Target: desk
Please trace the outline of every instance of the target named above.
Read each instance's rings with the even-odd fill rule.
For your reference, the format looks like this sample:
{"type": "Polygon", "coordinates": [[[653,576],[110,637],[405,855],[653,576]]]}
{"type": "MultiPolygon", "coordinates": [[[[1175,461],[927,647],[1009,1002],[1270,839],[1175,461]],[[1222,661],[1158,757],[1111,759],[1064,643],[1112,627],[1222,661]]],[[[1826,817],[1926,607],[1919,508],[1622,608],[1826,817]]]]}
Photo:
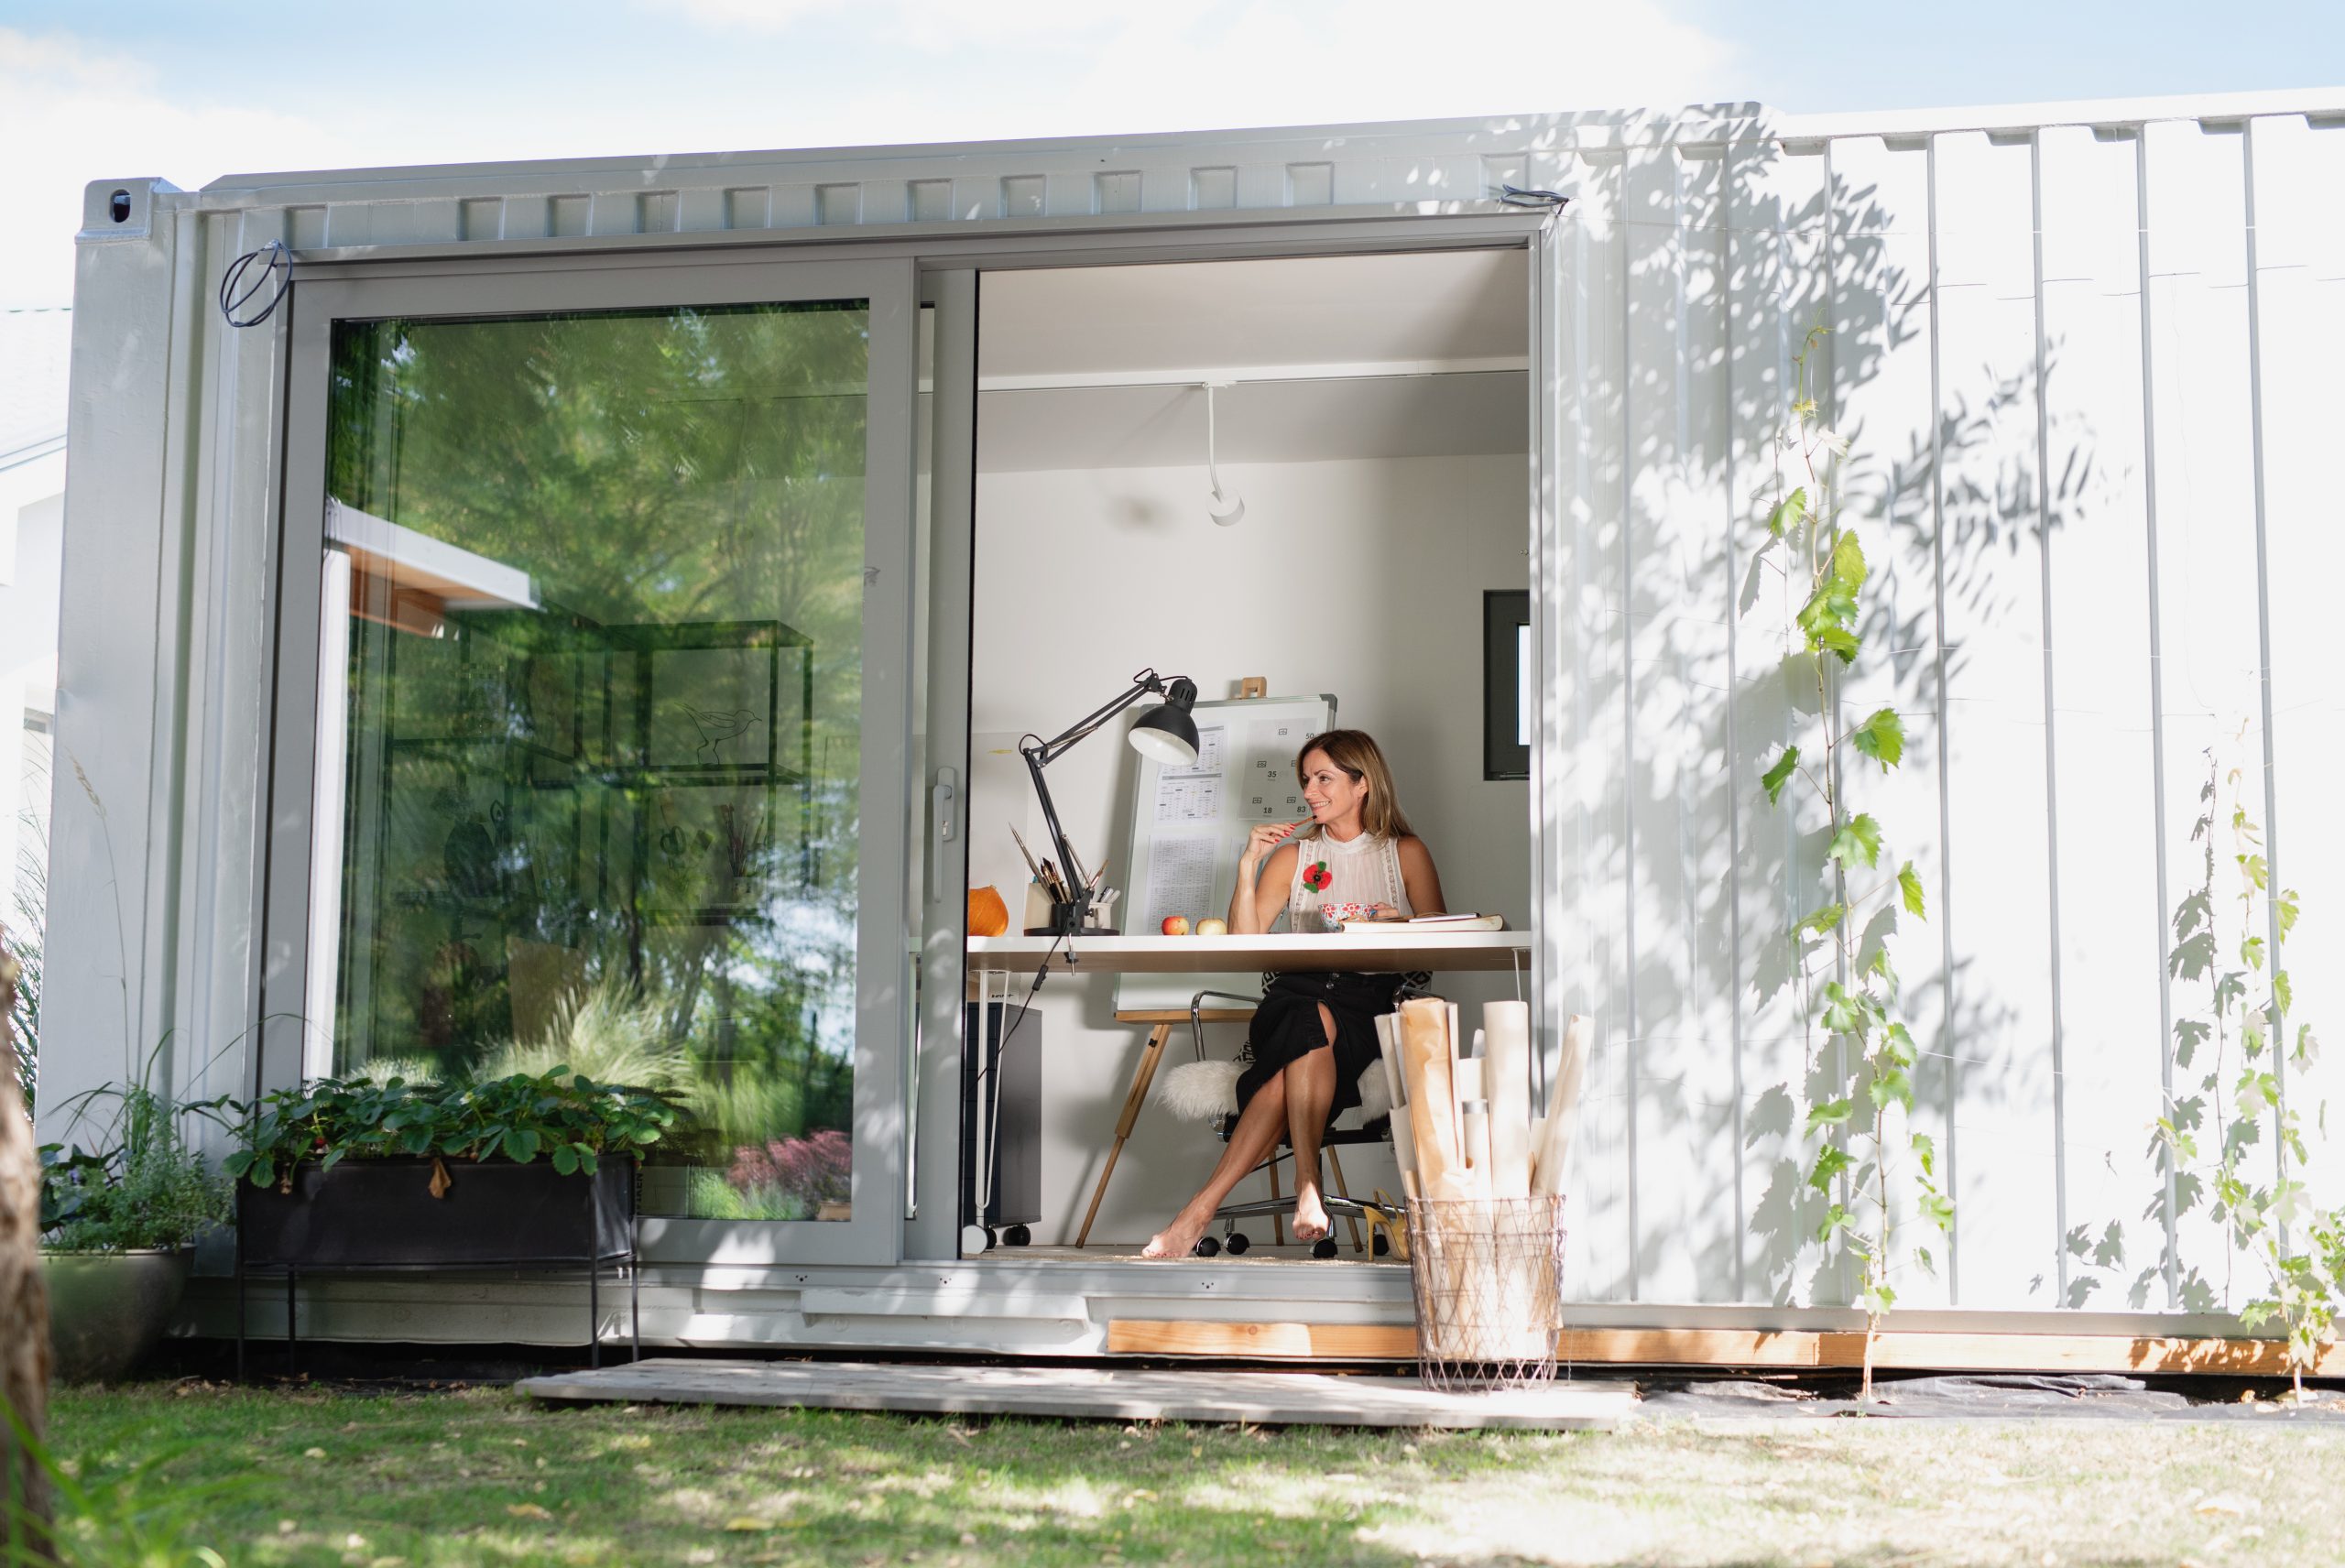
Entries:
{"type": "MultiPolygon", "coordinates": [[[[990,997],[994,977],[1035,971],[1048,959],[1051,974],[1063,975],[1140,973],[1275,973],[1341,970],[1358,973],[1503,971],[1527,974],[1532,934],[1524,931],[1401,930],[1391,931],[1184,937],[1128,935],[1062,938],[1020,936],[973,937],[967,941],[966,967],[990,997]]],[[[1118,1013],[1118,1021],[1151,1026],[1115,1129],[1114,1140],[1074,1245],[1085,1246],[1109,1178],[1138,1118],[1173,1026],[1189,1016],[1184,1012],[1118,1013]]],[[[1203,1014],[1204,1021],[1242,1021],[1249,1012],[1216,1009],[1203,1014]]]]}
{"type": "Polygon", "coordinates": [[[1360,973],[1527,970],[1531,941],[1530,932],[1420,931],[1369,933],[1271,934],[1215,937],[1119,936],[1076,937],[1066,943],[1051,937],[973,937],[966,942],[969,970],[1031,973],[1056,946],[1052,973],[1269,973],[1340,970],[1360,973]]]}

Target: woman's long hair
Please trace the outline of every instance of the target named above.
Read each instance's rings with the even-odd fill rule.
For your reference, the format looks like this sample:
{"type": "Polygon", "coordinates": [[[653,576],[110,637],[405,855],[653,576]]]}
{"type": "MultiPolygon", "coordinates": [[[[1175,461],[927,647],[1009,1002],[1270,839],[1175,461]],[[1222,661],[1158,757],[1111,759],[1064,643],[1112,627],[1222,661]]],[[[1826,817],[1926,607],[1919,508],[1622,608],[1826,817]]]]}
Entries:
{"type": "MultiPolygon", "coordinates": [[[[1295,765],[1299,782],[1305,779],[1305,758],[1314,752],[1325,754],[1331,762],[1356,781],[1366,783],[1369,793],[1362,806],[1362,824],[1368,833],[1384,838],[1412,836],[1412,831],[1400,807],[1392,775],[1376,742],[1365,731],[1337,728],[1308,739],[1296,756],[1295,765]]],[[[1316,823],[1303,837],[1318,836],[1324,830],[1316,823]]]]}

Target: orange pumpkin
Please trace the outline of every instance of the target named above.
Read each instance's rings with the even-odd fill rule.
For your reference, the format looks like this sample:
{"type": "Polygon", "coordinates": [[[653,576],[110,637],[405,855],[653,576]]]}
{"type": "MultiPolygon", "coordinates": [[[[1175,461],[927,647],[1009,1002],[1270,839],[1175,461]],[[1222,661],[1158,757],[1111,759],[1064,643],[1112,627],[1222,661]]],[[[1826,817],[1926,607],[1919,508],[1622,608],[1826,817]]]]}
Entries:
{"type": "Polygon", "coordinates": [[[969,935],[989,937],[1006,934],[1009,929],[1009,914],[1003,898],[995,887],[989,886],[970,889],[967,895],[967,927],[969,935]]]}

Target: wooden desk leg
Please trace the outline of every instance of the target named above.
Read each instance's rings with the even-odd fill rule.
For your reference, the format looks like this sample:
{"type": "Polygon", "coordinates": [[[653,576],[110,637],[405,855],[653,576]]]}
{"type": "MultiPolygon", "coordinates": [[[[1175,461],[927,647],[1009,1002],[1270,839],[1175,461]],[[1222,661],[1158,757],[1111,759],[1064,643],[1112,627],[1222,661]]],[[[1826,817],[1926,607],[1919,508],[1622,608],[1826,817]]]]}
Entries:
{"type": "Polygon", "coordinates": [[[1120,1152],[1134,1127],[1140,1108],[1144,1102],[1172,1027],[1170,1023],[1154,1025],[1137,1066],[1116,1129],[1109,1154],[1092,1197],[1075,1244],[1079,1249],[1087,1244],[1087,1238],[1120,1152]]]}
{"type": "MultiPolygon", "coordinates": [[[[1325,1148],[1331,1169],[1334,1185],[1337,1194],[1347,1198],[1350,1197],[1341,1167],[1336,1146],[1331,1143],[1325,1148]]],[[[1347,1214],[1347,1221],[1355,1254],[1362,1252],[1365,1248],[1357,1215],[1347,1214]]]]}

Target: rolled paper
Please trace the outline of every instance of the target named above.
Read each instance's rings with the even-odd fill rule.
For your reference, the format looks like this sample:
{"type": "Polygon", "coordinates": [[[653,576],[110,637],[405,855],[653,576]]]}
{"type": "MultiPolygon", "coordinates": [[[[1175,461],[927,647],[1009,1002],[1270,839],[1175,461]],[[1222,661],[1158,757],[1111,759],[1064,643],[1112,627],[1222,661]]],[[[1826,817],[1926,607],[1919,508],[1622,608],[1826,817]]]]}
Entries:
{"type": "Polygon", "coordinates": [[[1472,1054],[1478,1059],[1486,1056],[1486,1031],[1478,1029],[1474,1032],[1472,1054]]]}
{"type": "Polygon", "coordinates": [[[1446,1027],[1447,1004],[1436,998],[1417,998],[1402,1003],[1399,1015],[1402,1065],[1421,1186],[1429,1199],[1451,1198],[1454,1176],[1463,1178],[1446,1027]]]}
{"type": "Polygon", "coordinates": [[[1484,1063],[1479,1058],[1466,1057],[1457,1061],[1453,1067],[1453,1090],[1461,1106],[1469,1102],[1484,1101],[1487,1097],[1484,1086],[1484,1063]]]}
{"type": "MultiPolygon", "coordinates": [[[[1454,1073],[1456,1063],[1461,1059],[1462,1034],[1460,1025],[1460,1007],[1456,1004],[1445,1002],[1448,1051],[1454,1073]]],[[[1462,1114],[1454,1120],[1461,1150],[1463,1137],[1462,1114]]],[[[1456,1095],[1453,1083],[1453,1105],[1459,1105],[1464,1096],[1456,1095]]]]}
{"type": "Polygon", "coordinates": [[[1584,1015],[1573,1015],[1566,1025],[1557,1075],[1533,1174],[1532,1194],[1536,1196],[1562,1192],[1565,1160],[1575,1131],[1581,1088],[1590,1051],[1591,1021],[1584,1015]]]}
{"type": "Polygon", "coordinates": [[[1509,1000],[1486,1003],[1481,1085],[1489,1108],[1491,1187],[1494,1199],[1524,1198],[1531,1192],[1532,1139],[1529,1083],[1530,1025],[1528,1003],[1509,1000]]]}
{"type": "Polygon", "coordinates": [[[1411,1126],[1410,1108],[1404,1104],[1395,1104],[1390,1115],[1396,1166],[1404,1176],[1413,1176],[1417,1169],[1413,1133],[1411,1126]]]}
{"type": "Polygon", "coordinates": [[[1397,1033],[1397,1016],[1384,1013],[1374,1019],[1387,1085],[1390,1104],[1396,1109],[1405,1104],[1406,1097],[1401,1071],[1397,1033]]]}
{"type": "Polygon", "coordinates": [[[1464,1152],[1468,1171],[1473,1179],[1474,1196],[1487,1199],[1489,1195],[1490,1120],[1486,1102],[1475,1101],[1462,1105],[1461,1117],[1464,1133],[1464,1152]]]}

